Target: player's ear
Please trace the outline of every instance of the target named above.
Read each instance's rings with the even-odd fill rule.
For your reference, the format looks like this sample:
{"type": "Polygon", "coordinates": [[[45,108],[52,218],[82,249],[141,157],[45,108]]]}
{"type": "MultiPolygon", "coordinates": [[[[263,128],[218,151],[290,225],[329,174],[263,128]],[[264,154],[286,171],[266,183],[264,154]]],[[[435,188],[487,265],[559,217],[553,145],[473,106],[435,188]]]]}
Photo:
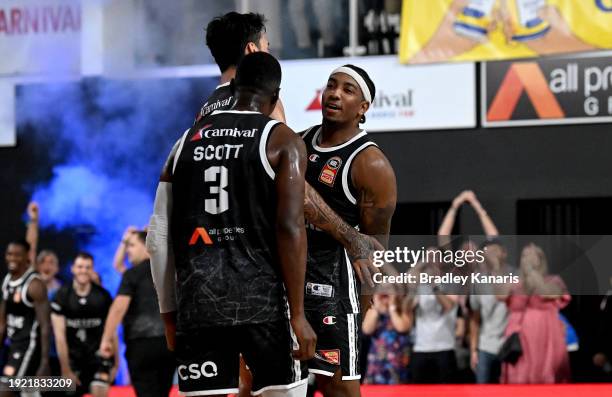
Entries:
{"type": "Polygon", "coordinates": [[[245,55],[260,51],[259,50],[259,48],[257,46],[254,42],[248,42],[245,47],[245,55]]]}
{"type": "Polygon", "coordinates": [[[359,114],[360,116],[360,123],[365,123],[365,114],[368,110],[370,105],[367,101],[362,101],[360,108],[359,114]]]}

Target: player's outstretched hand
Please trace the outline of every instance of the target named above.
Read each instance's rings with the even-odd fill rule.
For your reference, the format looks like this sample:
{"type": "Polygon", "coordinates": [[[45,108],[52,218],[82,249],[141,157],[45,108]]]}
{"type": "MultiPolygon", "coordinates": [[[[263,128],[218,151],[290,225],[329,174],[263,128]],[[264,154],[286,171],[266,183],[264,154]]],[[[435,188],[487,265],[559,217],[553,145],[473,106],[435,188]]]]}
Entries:
{"type": "Polygon", "coordinates": [[[373,279],[374,274],[382,272],[379,267],[374,266],[374,251],[384,251],[384,247],[378,240],[371,236],[360,233],[358,233],[356,238],[352,244],[348,253],[354,269],[361,283],[373,288],[374,284],[373,279]]]}
{"type": "Polygon", "coordinates": [[[315,333],[303,314],[297,316],[293,316],[290,321],[293,330],[297,338],[299,349],[293,351],[293,357],[298,360],[307,360],[313,358],[315,353],[316,343],[317,338],[315,333]]]}

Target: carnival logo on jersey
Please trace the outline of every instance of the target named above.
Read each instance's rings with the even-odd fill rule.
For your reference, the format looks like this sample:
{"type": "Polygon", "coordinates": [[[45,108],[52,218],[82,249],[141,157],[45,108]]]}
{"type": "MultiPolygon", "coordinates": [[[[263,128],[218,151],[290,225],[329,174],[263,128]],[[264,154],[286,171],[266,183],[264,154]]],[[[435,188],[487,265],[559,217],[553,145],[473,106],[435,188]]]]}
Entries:
{"type": "Polygon", "coordinates": [[[338,171],[342,164],[342,158],[336,156],[329,159],[326,163],[321,172],[319,177],[319,181],[333,188],[338,171]]]}
{"type": "Polygon", "coordinates": [[[323,324],[328,325],[332,325],[336,324],[336,317],[332,316],[327,316],[323,318],[323,324]]]}
{"type": "Polygon", "coordinates": [[[525,91],[539,119],[557,119],[564,118],[565,114],[555,96],[552,92],[544,75],[539,65],[535,62],[522,62],[511,64],[495,96],[487,113],[487,121],[505,121],[511,119],[522,95],[525,91]]]}
{"type": "Polygon", "coordinates": [[[317,162],[320,156],[316,154],[311,154],[309,157],[309,161],[313,162],[317,162]]]}
{"type": "Polygon", "coordinates": [[[340,365],[340,351],[339,349],[335,349],[333,350],[317,350],[315,353],[315,358],[329,363],[335,365],[340,365]]]}
{"type": "Polygon", "coordinates": [[[212,125],[213,124],[208,124],[204,126],[189,140],[192,142],[200,140],[203,138],[203,131],[206,129],[210,128],[212,125]]]}
{"type": "Polygon", "coordinates": [[[204,227],[197,227],[194,231],[189,242],[190,247],[191,246],[196,245],[200,239],[202,240],[205,245],[212,245],[213,243],[207,231],[204,227]]]}

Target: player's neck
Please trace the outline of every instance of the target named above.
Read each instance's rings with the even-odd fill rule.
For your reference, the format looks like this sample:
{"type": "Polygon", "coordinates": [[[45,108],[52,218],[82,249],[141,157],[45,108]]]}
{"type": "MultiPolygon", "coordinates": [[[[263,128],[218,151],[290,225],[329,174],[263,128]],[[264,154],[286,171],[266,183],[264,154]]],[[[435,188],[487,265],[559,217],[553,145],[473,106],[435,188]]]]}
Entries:
{"type": "Polygon", "coordinates": [[[237,94],[236,102],[232,108],[233,110],[262,112],[263,103],[263,99],[261,96],[254,94],[237,94]]]}
{"type": "Polygon", "coordinates": [[[85,296],[90,292],[91,288],[91,281],[90,283],[82,284],[75,281],[73,281],[73,287],[78,296],[85,296]]]}
{"type": "Polygon", "coordinates": [[[361,130],[352,123],[343,124],[331,122],[324,120],[322,124],[320,137],[319,146],[324,147],[331,147],[340,145],[348,141],[361,132],[359,131],[361,130]]]}
{"type": "Polygon", "coordinates": [[[231,66],[227,70],[223,72],[220,78],[220,85],[224,84],[230,81],[234,78],[235,78],[236,72],[236,67],[231,66]]]}

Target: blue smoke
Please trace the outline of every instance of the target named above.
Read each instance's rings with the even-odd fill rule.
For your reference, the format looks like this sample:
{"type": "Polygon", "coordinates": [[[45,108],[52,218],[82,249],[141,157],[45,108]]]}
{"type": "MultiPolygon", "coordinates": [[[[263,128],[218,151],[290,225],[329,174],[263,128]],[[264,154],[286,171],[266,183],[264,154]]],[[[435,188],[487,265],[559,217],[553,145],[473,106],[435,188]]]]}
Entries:
{"type": "Polygon", "coordinates": [[[18,88],[16,107],[19,140],[29,142],[34,147],[30,166],[33,174],[51,176],[47,179],[33,181],[28,187],[34,200],[40,204],[42,233],[69,229],[85,231],[75,237],[75,245],[77,249],[90,251],[94,256],[96,269],[102,278],[104,286],[112,293],[116,291],[121,277],[112,267],[113,254],[127,225],[145,226],[148,221],[160,170],[173,144],[191,124],[197,110],[217,83],[217,78],[200,79],[116,80],[92,79],[68,83],[24,85],[18,88]]]}

